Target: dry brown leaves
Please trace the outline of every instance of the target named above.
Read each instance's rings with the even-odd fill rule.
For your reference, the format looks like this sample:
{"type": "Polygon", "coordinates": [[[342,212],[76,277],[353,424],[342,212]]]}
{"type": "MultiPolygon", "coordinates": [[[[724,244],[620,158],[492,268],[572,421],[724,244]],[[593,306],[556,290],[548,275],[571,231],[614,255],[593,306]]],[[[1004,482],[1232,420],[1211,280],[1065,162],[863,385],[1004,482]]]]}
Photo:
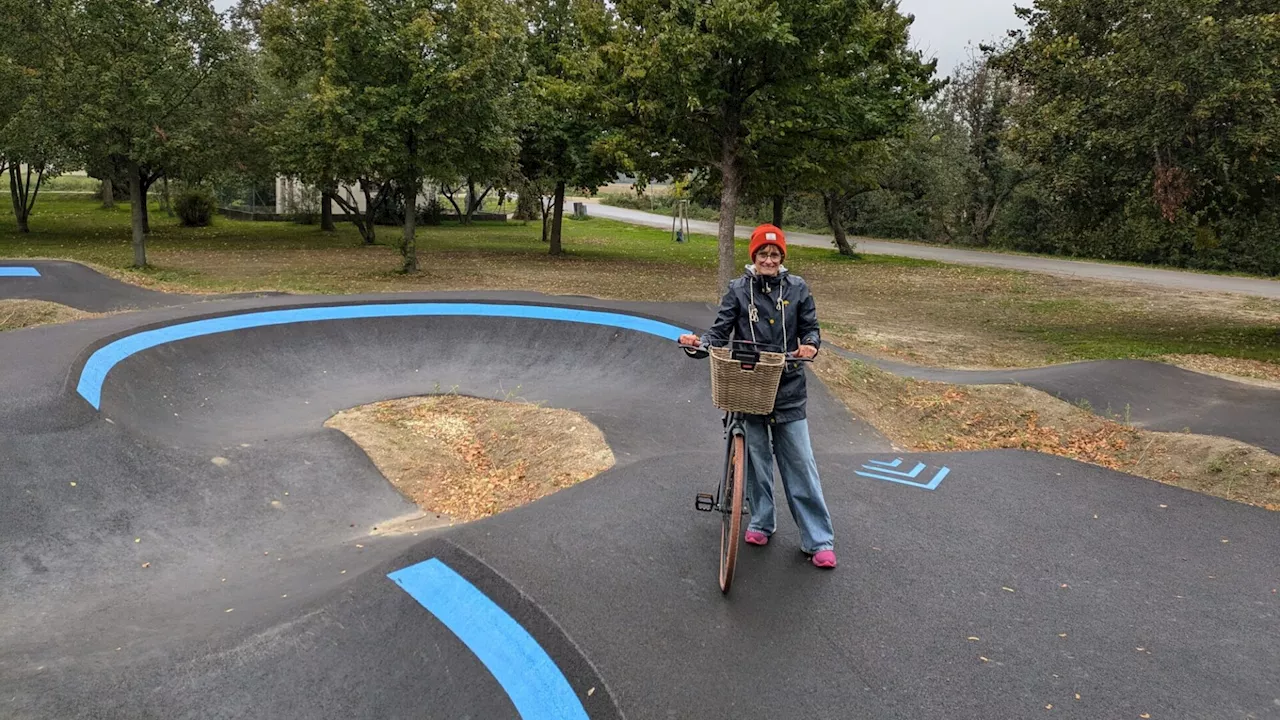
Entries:
{"type": "Polygon", "coordinates": [[[1280,364],[1240,358],[1228,358],[1209,355],[1169,355],[1160,358],[1166,362],[1194,371],[1235,380],[1244,380],[1262,381],[1255,384],[1280,388],[1280,364]]]}
{"type": "Polygon", "coordinates": [[[56,303],[37,300],[9,299],[0,301],[0,331],[20,329],[48,324],[73,321],[97,316],[97,315],[56,303]]]}
{"type": "Polygon", "coordinates": [[[390,400],[339,413],[326,424],[344,431],[363,448],[393,485],[422,508],[461,521],[475,520],[518,507],[589,478],[612,466],[614,458],[599,430],[579,414],[563,410],[541,408],[528,403],[502,402],[450,395],[390,400]]]}
{"type": "Polygon", "coordinates": [[[1116,456],[1129,448],[1136,431],[1131,428],[1103,419],[1083,418],[1073,427],[1042,424],[1041,413],[1035,409],[1011,407],[999,398],[990,397],[982,389],[964,390],[948,386],[932,387],[921,384],[905,385],[894,400],[899,406],[921,411],[920,420],[929,420],[941,433],[941,437],[920,439],[919,449],[930,451],[1000,449],[1015,448],[1065,456],[1119,470],[1126,464],[1116,456]]]}
{"type": "Polygon", "coordinates": [[[1234,440],[1189,434],[1147,431],[1105,418],[1033,389],[1015,386],[983,386],[961,387],[903,379],[862,363],[851,363],[828,355],[815,362],[814,370],[854,414],[870,422],[899,446],[920,451],[964,451],[998,449],[1020,449],[1066,457],[1271,510],[1280,510],[1280,457],[1234,440]]]}

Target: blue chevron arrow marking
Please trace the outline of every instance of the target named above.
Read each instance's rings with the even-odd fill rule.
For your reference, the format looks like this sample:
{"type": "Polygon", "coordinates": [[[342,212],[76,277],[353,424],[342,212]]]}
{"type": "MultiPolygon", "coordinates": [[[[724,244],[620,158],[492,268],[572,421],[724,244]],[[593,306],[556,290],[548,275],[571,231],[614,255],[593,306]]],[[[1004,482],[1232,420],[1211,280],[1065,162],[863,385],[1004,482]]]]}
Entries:
{"type": "Polygon", "coordinates": [[[917,463],[913,469],[907,472],[892,470],[882,467],[878,467],[870,465],[864,465],[863,468],[865,470],[908,479],[913,479],[919,476],[921,472],[926,469],[925,463],[917,463]]]}
{"type": "Polygon", "coordinates": [[[916,487],[931,491],[937,488],[950,471],[948,467],[942,466],[929,483],[917,482],[911,479],[917,477],[926,467],[923,463],[919,463],[908,473],[890,470],[886,467],[896,467],[901,464],[901,457],[892,464],[881,461],[869,461],[881,467],[869,464],[863,465],[863,469],[873,472],[855,471],[857,475],[874,479],[878,479],[916,487]]]}
{"type": "Polygon", "coordinates": [[[869,464],[885,467],[891,467],[895,468],[900,466],[903,462],[903,458],[898,458],[891,462],[876,460],[870,460],[869,464]]]}

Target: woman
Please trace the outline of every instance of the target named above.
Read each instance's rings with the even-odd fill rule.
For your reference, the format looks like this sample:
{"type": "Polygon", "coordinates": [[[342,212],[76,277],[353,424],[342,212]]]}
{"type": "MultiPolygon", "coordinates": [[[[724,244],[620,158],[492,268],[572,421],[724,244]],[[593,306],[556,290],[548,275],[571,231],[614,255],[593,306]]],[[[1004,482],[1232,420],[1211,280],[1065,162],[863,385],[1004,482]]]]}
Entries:
{"type": "MultiPolygon", "coordinates": [[[[773,462],[776,458],[791,514],[801,533],[802,549],[818,568],[834,568],[837,563],[831,518],[824,499],[808,431],[806,415],[806,375],[800,363],[788,363],[781,378],[773,412],[767,416],[746,416],[748,452],[747,487],[752,513],[744,539],[748,544],[765,546],[776,528],[773,494],[773,462]]],[[[702,338],[692,334],[681,335],[678,343],[688,346],[725,346],[734,338],[764,344],[765,350],[783,349],[805,359],[815,357],[821,342],[814,301],[803,278],[790,274],[782,264],[786,253],[785,234],[778,228],[767,223],[753,230],[749,247],[751,262],[743,276],[733,281],[723,297],[714,323],[702,338]]]]}

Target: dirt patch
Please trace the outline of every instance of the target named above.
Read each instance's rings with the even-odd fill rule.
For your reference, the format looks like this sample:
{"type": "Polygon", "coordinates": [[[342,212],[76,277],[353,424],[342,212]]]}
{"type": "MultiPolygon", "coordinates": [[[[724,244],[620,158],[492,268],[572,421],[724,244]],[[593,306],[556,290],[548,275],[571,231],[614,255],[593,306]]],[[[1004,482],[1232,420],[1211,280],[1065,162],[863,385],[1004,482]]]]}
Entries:
{"type": "Polygon", "coordinates": [[[1182,368],[1231,380],[1280,389],[1280,364],[1269,362],[1239,358],[1231,358],[1206,355],[1169,355],[1158,359],[1182,368]]]}
{"type": "Polygon", "coordinates": [[[496,401],[453,395],[402,398],[370,404],[338,413],[325,424],[348,435],[363,448],[386,478],[404,495],[425,510],[462,522],[487,517],[528,503],[589,478],[613,466],[615,459],[600,430],[580,414],[565,410],[542,408],[529,403],[496,401]]]}
{"type": "Polygon", "coordinates": [[[13,330],[90,318],[98,315],[56,303],[37,300],[11,300],[0,300],[0,331],[13,330]]]}
{"type": "Polygon", "coordinates": [[[1017,386],[959,386],[900,378],[867,364],[823,354],[813,369],[854,414],[869,421],[899,447],[921,451],[959,451],[1015,448],[1063,456],[1234,501],[1280,511],[1280,456],[1235,440],[1199,435],[1148,431],[1099,416],[1034,389],[1017,386]]]}

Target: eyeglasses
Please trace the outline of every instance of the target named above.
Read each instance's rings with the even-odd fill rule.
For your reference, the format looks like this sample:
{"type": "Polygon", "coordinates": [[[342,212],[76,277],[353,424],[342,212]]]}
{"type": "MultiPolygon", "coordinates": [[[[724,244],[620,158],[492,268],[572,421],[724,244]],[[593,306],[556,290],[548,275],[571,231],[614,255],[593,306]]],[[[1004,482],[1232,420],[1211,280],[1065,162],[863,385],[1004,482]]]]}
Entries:
{"type": "Polygon", "coordinates": [[[765,252],[764,251],[757,253],[755,257],[758,259],[764,259],[781,260],[783,256],[779,253],[775,252],[765,252]]]}

